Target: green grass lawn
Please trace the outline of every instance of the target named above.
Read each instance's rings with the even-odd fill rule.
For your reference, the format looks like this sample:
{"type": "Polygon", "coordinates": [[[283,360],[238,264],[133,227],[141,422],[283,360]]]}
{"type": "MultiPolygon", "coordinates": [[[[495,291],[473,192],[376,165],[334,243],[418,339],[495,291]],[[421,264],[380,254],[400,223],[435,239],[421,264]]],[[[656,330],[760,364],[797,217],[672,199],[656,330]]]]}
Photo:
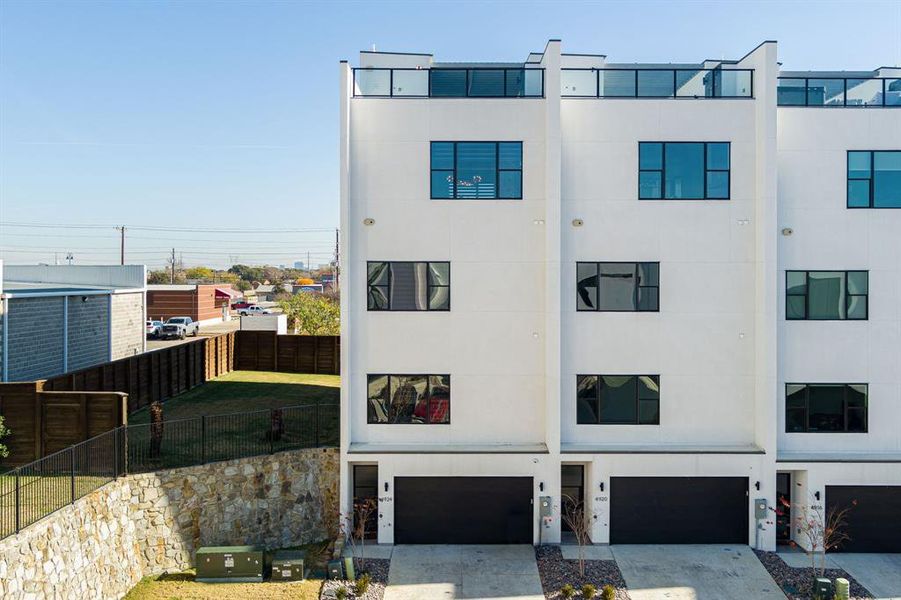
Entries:
{"type": "Polygon", "coordinates": [[[223,583],[207,584],[194,581],[194,571],[145,578],[125,596],[125,600],[218,600],[225,597],[231,600],[269,599],[276,600],[318,600],[325,569],[325,562],[327,555],[317,551],[327,548],[327,541],[300,547],[308,552],[305,562],[305,568],[313,567],[313,572],[304,582],[277,583],[273,582],[255,583],[223,583]]]}
{"type": "MultiPolygon", "coordinates": [[[[67,475],[37,475],[30,473],[19,477],[19,505],[18,512],[20,528],[24,528],[51,513],[71,503],[73,490],[77,499],[93,491],[105,483],[111,481],[111,477],[88,476],[77,476],[73,479],[67,475]]],[[[0,477],[0,539],[15,533],[16,519],[16,477],[4,475],[0,477]]]]}
{"type": "MultiPolygon", "coordinates": [[[[340,393],[340,377],[333,375],[318,375],[249,371],[233,371],[168,400],[163,405],[164,420],[184,419],[204,415],[226,414],[317,403],[338,405],[340,393]]],[[[150,422],[148,409],[144,408],[128,416],[128,424],[142,424],[150,422]]]]}
{"type": "Polygon", "coordinates": [[[159,450],[152,450],[148,408],[129,415],[128,447],[130,471],[135,472],[190,465],[299,448],[321,446],[337,446],[339,437],[339,414],[340,378],[336,376],[244,371],[234,371],[167,401],[163,405],[164,428],[159,450]],[[280,418],[281,427],[273,426],[273,417],[280,418]],[[272,409],[281,409],[277,415],[272,414],[272,409]]]}

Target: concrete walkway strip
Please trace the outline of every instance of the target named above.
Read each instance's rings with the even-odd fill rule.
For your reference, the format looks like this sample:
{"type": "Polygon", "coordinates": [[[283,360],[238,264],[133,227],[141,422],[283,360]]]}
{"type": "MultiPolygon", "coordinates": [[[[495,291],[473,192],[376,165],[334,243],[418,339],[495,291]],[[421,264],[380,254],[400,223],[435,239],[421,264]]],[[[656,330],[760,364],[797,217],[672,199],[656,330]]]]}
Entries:
{"type": "Polygon", "coordinates": [[[837,553],[828,555],[830,560],[844,570],[868,590],[876,600],[901,600],[901,554],[888,554],[874,553],[870,554],[858,553],[837,553]]]}
{"type": "Polygon", "coordinates": [[[461,599],[482,600],[544,600],[533,547],[528,545],[488,546],[423,545],[419,546],[396,546],[392,552],[388,586],[385,592],[385,600],[461,599]]]}
{"type": "Polygon", "coordinates": [[[626,582],[631,600],[744,600],[751,598],[758,600],[785,600],[785,596],[749,547],[742,545],[614,545],[611,549],[626,582]]]}

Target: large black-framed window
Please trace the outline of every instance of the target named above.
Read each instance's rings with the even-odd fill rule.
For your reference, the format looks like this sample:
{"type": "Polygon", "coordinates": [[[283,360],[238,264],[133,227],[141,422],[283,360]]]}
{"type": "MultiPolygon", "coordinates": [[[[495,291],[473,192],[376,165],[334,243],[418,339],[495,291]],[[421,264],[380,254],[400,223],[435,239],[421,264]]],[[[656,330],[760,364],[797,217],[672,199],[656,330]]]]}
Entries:
{"type": "Polygon", "coordinates": [[[787,383],[785,404],[786,412],[786,433],[805,432],[813,433],[820,432],[834,432],[867,433],[867,414],[868,384],[803,384],[787,383]]]}
{"type": "Polygon", "coordinates": [[[867,151],[853,150],[847,152],[847,208],[901,208],[901,150],[887,150],[867,151]]]}
{"type": "Polygon", "coordinates": [[[730,196],[731,142],[639,142],[639,200],[728,200],[730,196]]]}
{"type": "Polygon", "coordinates": [[[577,424],[622,424],[659,425],[660,419],[659,403],[660,399],[659,384],[659,375],[577,375],[577,424]]]}
{"type": "Polygon", "coordinates": [[[434,261],[368,261],[367,265],[368,311],[450,311],[450,263],[434,261]]]}
{"type": "Polygon", "coordinates": [[[791,271],[786,271],[786,320],[868,320],[868,271],[791,271]]]}
{"type": "Polygon", "coordinates": [[[577,311],[642,312],[659,312],[659,262],[576,262],[576,285],[577,311]]]}
{"type": "Polygon", "coordinates": [[[450,374],[370,374],[367,379],[368,395],[367,423],[372,424],[450,424],[450,374]]]}
{"type": "Polygon", "coordinates": [[[475,141],[467,142],[433,141],[430,148],[430,199],[522,199],[522,141],[499,142],[475,141]]]}

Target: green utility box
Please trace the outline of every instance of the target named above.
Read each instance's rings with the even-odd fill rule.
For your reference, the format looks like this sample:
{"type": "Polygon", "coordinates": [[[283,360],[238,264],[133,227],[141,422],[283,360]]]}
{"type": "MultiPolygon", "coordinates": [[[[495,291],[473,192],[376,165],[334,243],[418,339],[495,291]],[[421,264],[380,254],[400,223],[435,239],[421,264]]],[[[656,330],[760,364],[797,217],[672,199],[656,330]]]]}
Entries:
{"type": "Polygon", "coordinates": [[[272,558],[272,565],[271,580],[284,582],[291,581],[302,581],[304,578],[304,563],[305,553],[302,551],[283,551],[276,551],[272,558]]]}
{"type": "Polygon", "coordinates": [[[253,546],[223,546],[219,547],[204,547],[197,550],[196,555],[196,580],[209,583],[222,582],[262,582],[264,569],[264,551],[261,547],[253,546]]]}

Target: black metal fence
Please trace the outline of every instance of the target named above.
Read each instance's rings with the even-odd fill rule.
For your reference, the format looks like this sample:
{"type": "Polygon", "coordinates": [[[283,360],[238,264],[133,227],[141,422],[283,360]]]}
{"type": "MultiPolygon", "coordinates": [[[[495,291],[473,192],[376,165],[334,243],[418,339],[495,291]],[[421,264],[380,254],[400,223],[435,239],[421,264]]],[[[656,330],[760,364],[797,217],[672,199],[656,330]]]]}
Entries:
{"type": "Polygon", "coordinates": [[[0,475],[0,539],[15,533],[123,475],[196,465],[297,449],[337,446],[339,441],[339,406],[335,404],[315,404],[239,413],[207,416],[120,427],[0,475]]]}

